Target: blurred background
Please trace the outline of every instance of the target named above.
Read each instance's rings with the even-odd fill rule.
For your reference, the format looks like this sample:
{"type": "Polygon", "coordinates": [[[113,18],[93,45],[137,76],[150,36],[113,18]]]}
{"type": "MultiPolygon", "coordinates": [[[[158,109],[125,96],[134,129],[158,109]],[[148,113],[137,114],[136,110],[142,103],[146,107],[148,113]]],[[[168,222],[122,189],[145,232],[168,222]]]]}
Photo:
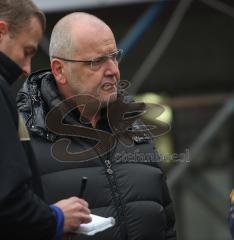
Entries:
{"type": "MultiPolygon", "coordinates": [[[[33,61],[33,71],[44,68],[49,68],[48,48],[51,31],[55,23],[66,14],[75,11],[84,11],[95,15],[104,20],[113,29],[119,48],[125,49],[125,55],[120,65],[122,80],[127,80],[132,83],[128,90],[137,100],[161,105],[166,109],[160,117],[161,120],[170,124],[171,128],[169,132],[155,139],[157,147],[162,159],[162,165],[167,173],[169,186],[176,210],[178,240],[231,240],[227,224],[227,214],[229,206],[229,194],[234,184],[234,123],[233,119],[234,105],[233,91],[234,87],[234,0],[160,0],[156,1],[135,0],[33,0],[46,13],[48,24],[47,30],[38,52],[33,61]]],[[[154,123],[155,118],[153,110],[145,118],[150,123],[154,123]]],[[[20,79],[14,87],[15,94],[25,79],[20,79]]]]}

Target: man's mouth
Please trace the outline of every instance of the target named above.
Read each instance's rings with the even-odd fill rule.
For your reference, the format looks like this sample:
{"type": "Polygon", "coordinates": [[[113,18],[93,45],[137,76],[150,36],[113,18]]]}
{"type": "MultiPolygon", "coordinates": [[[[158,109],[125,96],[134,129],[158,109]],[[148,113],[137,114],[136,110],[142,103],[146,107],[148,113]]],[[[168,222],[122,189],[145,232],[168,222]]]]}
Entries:
{"type": "Polygon", "coordinates": [[[116,84],[112,83],[104,83],[101,88],[103,91],[112,92],[117,91],[117,89],[116,84]]]}

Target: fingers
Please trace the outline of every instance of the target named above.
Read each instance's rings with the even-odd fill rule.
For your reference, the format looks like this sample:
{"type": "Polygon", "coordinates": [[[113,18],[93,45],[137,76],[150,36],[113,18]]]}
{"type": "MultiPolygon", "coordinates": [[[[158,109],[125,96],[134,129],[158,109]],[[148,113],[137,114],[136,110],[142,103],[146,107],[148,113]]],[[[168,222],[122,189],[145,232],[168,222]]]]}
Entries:
{"type": "Polygon", "coordinates": [[[77,211],[75,212],[80,213],[88,215],[91,213],[89,208],[88,208],[86,204],[85,205],[77,201],[77,202],[74,203],[74,211],[77,211]]]}
{"type": "Polygon", "coordinates": [[[64,232],[68,232],[76,230],[82,223],[87,223],[91,221],[90,210],[88,207],[88,203],[84,200],[77,197],[70,197],[70,198],[63,200],[60,201],[55,204],[56,205],[63,211],[64,215],[64,232]]]}
{"type": "Polygon", "coordinates": [[[80,224],[85,223],[87,223],[91,221],[92,220],[90,214],[91,212],[89,208],[88,209],[88,204],[85,200],[78,198],[74,199],[74,200],[77,204],[77,212],[79,216],[80,224]]]}
{"type": "Polygon", "coordinates": [[[85,206],[88,207],[88,202],[87,202],[83,199],[73,196],[74,197],[71,197],[65,200],[66,201],[70,201],[72,203],[79,202],[80,204],[85,206]]]}
{"type": "Polygon", "coordinates": [[[77,199],[77,200],[79,203],[87,208],[88,208],[89,204],[88,206],[88,201],[87,203],[84,199],[78,198],[77,199]]]}
{"type": "Polygon", "coordinates": [[[83,212],[87,214],[90,214],[90,211],[88,207],[88,203],[84,200],[77,197],[73,197],[63,200],[60,201],[55,204],[56,205],[62,209],[68,210],[76,212],[83,212]]]}
{"type": "Polygon", "coordinates": [[[88,223],[91,222],[92,218],[91,218],[90,214],[80,213],[79,217],[80,223],[80,224],[84,223],[88,223]]]}

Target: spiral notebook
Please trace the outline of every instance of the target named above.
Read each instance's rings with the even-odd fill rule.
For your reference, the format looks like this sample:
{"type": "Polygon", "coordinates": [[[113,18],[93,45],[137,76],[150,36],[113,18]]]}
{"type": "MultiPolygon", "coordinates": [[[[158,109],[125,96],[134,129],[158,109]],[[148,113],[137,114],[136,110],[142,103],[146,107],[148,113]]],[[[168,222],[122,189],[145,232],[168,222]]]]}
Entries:
{"type": "Polygon", "coordinates": [[[99,216],[92,214],[91,215],[92,221],[89,223],[85,224],[81,224],[77,232],[78,233],[88,235],[90,236],[102,231],[103,231],[115,225],[115,220],[113,217],[109,217],[107,218],[99,216]]]}

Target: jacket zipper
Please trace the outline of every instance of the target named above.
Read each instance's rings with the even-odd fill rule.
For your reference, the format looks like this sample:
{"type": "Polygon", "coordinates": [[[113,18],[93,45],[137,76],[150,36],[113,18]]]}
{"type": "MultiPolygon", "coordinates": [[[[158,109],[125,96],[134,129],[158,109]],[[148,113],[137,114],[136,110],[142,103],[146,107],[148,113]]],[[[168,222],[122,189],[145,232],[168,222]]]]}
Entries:
{"type": "Polygon", "coordinates": [[[106,171],[109,175],[112,175],[113,173],[113,171],[111,167],[112,167],[111,164],[110,160],[105,160],[104,163],[105,161],[106,171]]]}
{"type": "Polygon", "coordinates": [[[114,172],[112,164],[110,160],[114,155],[115,150],[109,150],[107,154],[103,156],[100,153],[98,149],[96,149],[97,154],[99,157],[105,168],[105,172],[110,188],[113,202],[115,206],[116,212],[117,214],[116,225],[119,225],[121,237],[121,240],[127,240],[128,238],[128,233],[126,223],[126,221],[125,206],[122,201],[120,191],[119,193],[118,185],[116,179],[115,172],[114,172]]]}
{"type": "Polygon", "coordinates": [[[124,206],[122,202],[120,193],[119,192],[116,180],[112,166],[111,161],[108,159],[104,160],[104,161],[106,173],[110,183],[113,199],[115,203],[118,217],[119,225],[120,223],[121,235],[122,235],[121,239],[126,240],[128,239],[127,234],[127,230],[126,226],[125,215],[124,206]]]}

